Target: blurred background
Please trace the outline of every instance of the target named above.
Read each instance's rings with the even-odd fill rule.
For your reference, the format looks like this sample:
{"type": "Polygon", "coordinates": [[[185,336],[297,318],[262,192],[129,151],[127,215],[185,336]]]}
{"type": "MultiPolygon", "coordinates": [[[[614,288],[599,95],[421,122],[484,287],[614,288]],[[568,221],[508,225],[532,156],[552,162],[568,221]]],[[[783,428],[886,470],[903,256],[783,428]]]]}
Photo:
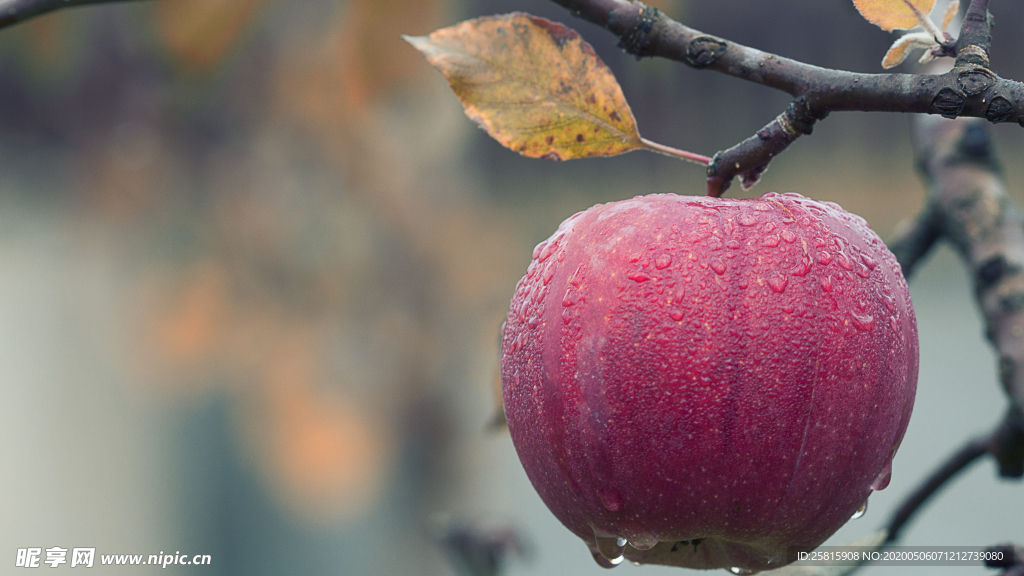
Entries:
{"type": "MultiPolygon", "coordinates": [[[[553,518],[528,484],[507,434],[488,427],[495,417],[499,327],[533,248],[570,215],[591,205],[651,192],[704,193],[702,168],[644,152],[564,164],[526,159],[499,147],[468,121],[444,81],[399,35],[421,35],[465,18],[520,9],[566,23],[580,31],[615,72],[647,138],[708,156],[749,136],[785,109],[786,95],[709,72],[622,54],[609,34],[542,0],[166,0],[64,10],[0,32],[0,565],[11,568],[17,547],[96,547],[98,554],[212,554],[213,566],[167,570],[200,575],[461,574],[450,553],[464,548],[459,525],[527,552],[510,560],[507,575],[598,574],[587,548],[553,518]]],[[[942,248],[911,282],[923,344],[916,410],[888,489],[873,496],[867,515],[843,528],[830,543],[850,541],[882,525],[897,502],[950,451],[1000,420],[1005,404],[964,271],[953,253],[942,248]]],[[[796,191],[861,213],[884,238],[922,206],[924,191],[913,170],[907,118],[899,115],[836,113],[774,162],[758,188],[730,196],[796,191]]],[[[860,18],[849,0],[662,0],[649,2],[697,29],[818,65],[875,73],[893,37],[860,18]]],[[[1024,486],[996,479],[994,465],[985,461],[949,487],[909,530],[905,544],[983,546],[1024,537],[1024,486]]],[[[997,2],[992,67],[1004,77],[1024,79],[1024,3],[997,2]]],[[[1002,124],[993,130],[1014,199],[1024,199],[1024,131],[1002,124]]],[[[680,573],[662,568],[622,566],[620,573],[680,573]]],[[[930,573],[985,574],[980,568],[927,569],[930,573]]],[[[128,573],[137,569],[96,567],[97,573],[128,573]]]]}

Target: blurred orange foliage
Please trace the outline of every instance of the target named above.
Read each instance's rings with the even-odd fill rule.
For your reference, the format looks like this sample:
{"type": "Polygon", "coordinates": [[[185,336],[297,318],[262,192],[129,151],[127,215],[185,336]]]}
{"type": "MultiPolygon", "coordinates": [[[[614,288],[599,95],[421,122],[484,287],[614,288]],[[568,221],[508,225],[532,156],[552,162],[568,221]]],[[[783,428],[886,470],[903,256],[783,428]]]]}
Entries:
{"type": "Polygon", "coordinates": [[[301,330],[296,334],[286,336],[269,362],[263,381],[259,383],[257,407],[247,413],[247,427],[259,442],[254,446],[260,461],[282,492],[284,500],[309,520],[335,520],[361,514],[372,504],[383,489],[382,481],[393,449],[386,428],[351,397],[326,393],[318,375],[320,343],[315,335],[301,330]]]}
{"type": "Polygon", "coordinates": [[[259,9],[263,8],[269,0],[176,0],[172,2],[157,2],[158,26],[164,41],[176,61],[184,67],[199,72],[211,69],[222,61],[256,17],[259,9]]]}

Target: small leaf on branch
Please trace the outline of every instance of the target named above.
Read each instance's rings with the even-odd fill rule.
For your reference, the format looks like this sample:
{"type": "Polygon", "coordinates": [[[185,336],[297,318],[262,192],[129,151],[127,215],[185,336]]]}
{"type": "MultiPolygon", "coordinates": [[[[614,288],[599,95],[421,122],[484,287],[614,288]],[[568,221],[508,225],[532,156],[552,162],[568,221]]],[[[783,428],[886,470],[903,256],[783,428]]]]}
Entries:
{"type": "Polygon", "coordinates": [[[403,37],[423,54],[446,78],[470,118],[502,145],[529,157],[559,160],[598,156],[611,156],[642,148],[704,164],[708,164],[709,158],[652,143],[639,135],[634,117],[620,87],[611,72],[590,46],[573,30],[561,24],[522,13],[472,19],[437,31],[425,37],[403,37]]]}
{"type": "Polygon", "coordinates": [[[853,0],[855,6],[865,19],[886,31],[891,31],[899,29],[909,29],[923,24],[914,10],[924,15],[929,14],[933,8],[936,0],[853,0]]]}
{"type": "MultiPolygon", "coordinates": [[[[923,48],[929,51],[939,46],[929,34],[922,32],[915,32],[906,34],[897,39],[888,51],[883,59],[882,64],[883,68],[887,69],[892,68],[902,63],[909,55],[912,50],[919,48],[923,48]]],[[[926,55],[931,54],[928,51],[926,55]]]]}

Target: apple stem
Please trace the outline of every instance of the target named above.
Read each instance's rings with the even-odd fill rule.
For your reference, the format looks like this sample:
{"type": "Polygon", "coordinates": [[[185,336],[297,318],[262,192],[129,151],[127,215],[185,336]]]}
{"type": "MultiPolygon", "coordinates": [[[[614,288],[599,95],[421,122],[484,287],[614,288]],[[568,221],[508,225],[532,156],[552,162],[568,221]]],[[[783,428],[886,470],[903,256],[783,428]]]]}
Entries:
{"type": "Polygon", "coordinates": [[[710,157],[678,149],[651,141],[641,136],[640,140],[647,149],[664,155],[682,159],[691,162],[707,166],[711,161],[710,157]]]}

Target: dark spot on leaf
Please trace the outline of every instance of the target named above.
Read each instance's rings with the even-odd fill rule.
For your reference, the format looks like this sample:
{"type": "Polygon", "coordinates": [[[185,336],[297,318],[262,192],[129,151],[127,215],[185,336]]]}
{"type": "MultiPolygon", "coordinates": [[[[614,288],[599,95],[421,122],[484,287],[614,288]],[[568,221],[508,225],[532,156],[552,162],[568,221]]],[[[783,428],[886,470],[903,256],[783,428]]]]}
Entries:
{"type": "Polygon", "coordinates": [[[592,104],[596,104],[596,96],[593,94],[592,93],[588,99],[588,101],[592,104]]]}
{"type": "Polygon", "coordinates": [[[620,116],[617,112],[613,110],[609,115],[609,117],[612,121],[616,122],[620,122],[621,121],[621,117],[620,116]]]}
{"type": "Polygon", "coordinates": [[[549,145],[552,145],[554,140],[553,136],[550,136],[550,135],[545,138],[545,142],[549,145]]]}
{"type": "Polygon", "coordinates": [[[576,136],[576,142],[578,142],[579,143],[584,141],[584,137],[582,133],[578,133],[576,136]]]}
{"type": "Polygon", "coordinates": [[[552,151],[540,157],[540,158],[544,160],[559,161],[563,160],[560,155],[556,152],[552,151]]]}
{"type": "Polygon", "coordinates": [[[570,28],[562,24],[539,17],[531,16],[530,19],[532,23],[546,31],[559,48],[563,47],[566,43],[578,37],[578,34],[570,28]]]}

